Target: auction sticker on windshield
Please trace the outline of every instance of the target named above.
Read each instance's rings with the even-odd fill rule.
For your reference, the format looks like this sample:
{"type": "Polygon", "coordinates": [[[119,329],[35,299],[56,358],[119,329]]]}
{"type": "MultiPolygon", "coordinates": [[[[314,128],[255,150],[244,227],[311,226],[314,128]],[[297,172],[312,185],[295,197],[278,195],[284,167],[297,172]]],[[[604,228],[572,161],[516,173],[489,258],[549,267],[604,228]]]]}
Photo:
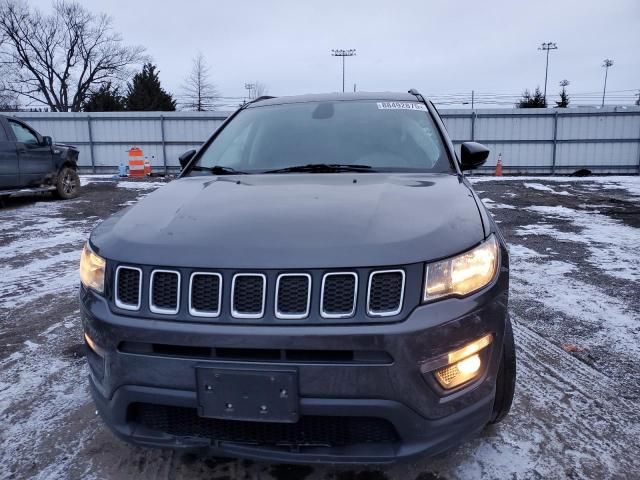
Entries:
{"type": "Polygon", "coordinates": [[[399,110],[397,109],[408,110],[413,110],[426,111],[427,109],[425,105],[421,103],[411,102],[377,102],[377,108],[380,109],[399,110]]]}

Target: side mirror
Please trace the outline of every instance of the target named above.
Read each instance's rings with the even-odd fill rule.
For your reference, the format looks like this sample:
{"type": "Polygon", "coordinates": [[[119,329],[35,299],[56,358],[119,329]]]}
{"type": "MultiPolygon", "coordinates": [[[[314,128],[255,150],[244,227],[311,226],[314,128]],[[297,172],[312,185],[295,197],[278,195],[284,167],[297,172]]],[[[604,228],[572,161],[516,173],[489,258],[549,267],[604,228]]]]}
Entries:
{"type": "Polygon", "coordinates": [[[474,142],[465,142],[461,144],[461,167],[462,171],[474,169],[484,164],[488,157],[490,150],[484,145],[474,142]]]}
{"type": "Polygon", "coordinates": [[[182,169],[184,169],[195,154],[197,150],[193,149],[185,152],[179,157],[179,162],[181,166],[182,169]]]}
{"type": "Polygon", "coordinates": [[[53,142],[52,137],[48,136],[44,136],[43,135],[41,144],[45,146],[52,146],[53,144],[53,142]]]}

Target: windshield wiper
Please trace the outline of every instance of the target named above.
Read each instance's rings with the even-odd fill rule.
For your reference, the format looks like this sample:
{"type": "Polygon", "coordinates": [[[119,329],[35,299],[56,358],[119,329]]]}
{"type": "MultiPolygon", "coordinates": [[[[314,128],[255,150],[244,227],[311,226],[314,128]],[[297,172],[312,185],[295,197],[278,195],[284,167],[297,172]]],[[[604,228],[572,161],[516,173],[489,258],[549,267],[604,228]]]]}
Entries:
{"type": "Polygon", "coordinates": [[[193,167],[193,170],[204,171],[208,171],[214,175],[232,175],[247,174],[247,172],[239,171],[232,168],[218,165],[210,167],[199,166],[197,165],[193,167]]]}
{"type": "Polygon", "coordinates": [[[350,172],[374,172],[371,166],[366,165],[348,164],[333,164],[317,163],[315,164],[310,164],[294,166],[272,170],[268,170],[262,173],[293,173],[298,172],[321,173],[350,172]]]}

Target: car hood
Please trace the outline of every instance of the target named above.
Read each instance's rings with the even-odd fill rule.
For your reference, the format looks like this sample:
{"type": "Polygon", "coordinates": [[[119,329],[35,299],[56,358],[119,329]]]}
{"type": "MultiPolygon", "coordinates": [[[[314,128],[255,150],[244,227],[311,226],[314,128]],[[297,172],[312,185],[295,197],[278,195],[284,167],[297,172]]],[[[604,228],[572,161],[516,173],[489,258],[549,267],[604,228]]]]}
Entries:
{"type": "Polygon", "coordinates": [[[322,268],[400,265],[443,258],[471,248],[485,237],[478,207],[468,187],[456,175],[398,174],[339,174],[274,174],[184,178],[168,183],[129,208],[104,221],[92,232],[91,243],[96,252],[108,259],[139,264],[209,268],[322,268]]]}

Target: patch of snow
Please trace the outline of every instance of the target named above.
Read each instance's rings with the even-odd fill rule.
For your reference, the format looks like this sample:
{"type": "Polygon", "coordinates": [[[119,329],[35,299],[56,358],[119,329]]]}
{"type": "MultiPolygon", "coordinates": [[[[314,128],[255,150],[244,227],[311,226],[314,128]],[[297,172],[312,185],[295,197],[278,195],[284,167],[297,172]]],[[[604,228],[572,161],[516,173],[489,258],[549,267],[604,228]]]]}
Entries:
{"type": "Polygon", "coordinates": [[[78,268],[80,256],[80,250],[53,255],[40,259],[35,259],[24,266],[19,268],[13,268],[8,265],[0,265],[0,277],[3,281],[0,285],[0,308],[14,308],[22,304],[30,302],[38,298],[49,294],[65,292],[72,293],[79,284],[78,268]]]}
{"type": "Polygon", "coordinates": [[[510,255],[513,255],[521,259],[525,259],[540,258],[543,256],[534,250],[522,245],[518,244],[509,244],[508,248],[510,255]]]}
{"type": "Polygon", "coordinates": [[[116,174],[92,174],[88,175],[79,175],[81,186],[85,186],[92,183],[98,183],[108,181],[113,181],[119,178],[116,174]]]}
{"type": "Polygon", "coordinates": [[[512,182],[529,181],[558,182],[568,184],[584,183],[582,186],[593,189],[624,189],[634,196],[640,196],[640,176],[598,176],[578,177],[556,176],[503,176],[499,177],[489,176],[467,177],[472,184],[477,184],[496,181],[505,182],[512,182]]]}
{"type": "Polygon", "coordinates": [[[70,220],[63,217],[60,211],[77,200],[67,202],[38,202],[20,209],[17,214],[11,211],[0,211],[0,231],[7,240],[0,248],[0,309],[4,308],[11,309],[48,294],[66,291],[71,292],[77,287],[78,281],[77,267],[82,244],[95,224],[97,220],[70,220]]]}
{"type": "Polygon", "coordinates": [[[0,362],[0,417],[2,421],[0,440],[0,471],[9,472],[10,465],[24,464],[26,469],[41,459],[33,456],[46,451],[48,455],[54,452],[55,460],[44,468],[49,470],[50,475],[40,471],[37,478],[66,478],[66,470],[77,454],[69,445],[58,441],[59,434],[70,423],[69,418],[75,415],[79,409],[90,401],[85,380],[87,368],[84,362],[72,362],[60,359],[51,345],[34,345],[29,353],[17,362],[15,354],[0,362]]]}
{"type": "Polygon", "coordinates": [[[140,190],[154,190],[167,184],[167,182],[157,182],[135,181],[120,181],[117,185],[118,188],[122,188],[140,190]]]}
{"type": "Polygon", "coordinates": [[[525,209],[553,218],[565,220],[580,229],[580,233],[564,232],[559,230],[547,223],[543,223],[528,225],[516,229],[515,233],[522,236],[533,235],[544,235],[553,237],[561,241],[575,242],[585,244],[590,253],[589,262],[607,274],[618,278],[640,282],[640,230],[636,228],[626,225],[621,221],[595,212],[588,212],[576,210],[561,206],[532,206],[525,209]]]}
{"type": "Polygon", "coordinates": [[[577,278],[576,273],[577,267],[571,263],[549,259],[548,255],[535,252],[523,246],[511,245],[510,256],[511,294],[520,298],[540,303],[543,308],[559,312],[569,318],[575,319],[576,323],[593,326],[593,335],[588,341],[591,345],[598,346],[607,345],[613,350],[640,358],[640,319],[619,299],[608,295],[600,289],[577,278]]]}
{"type": "Polygon", "coordinates": [[[127,179],[127,177],[120,177],[114,174],[108,175],[81,175],[80,178],[82,187],[94,183],[103,183],[105,182],[116,183],[117,187],[121,188],[139,190],[153,190],[165,185],[168,182],[160,181],[152,181],[127,179]]]}
{"type": "Polygon", "coordinates": [[[517,207],[510,205],[501,203],[497,203],[492,200],[493,199],[487,198],[483,198],[482,201],[488,209],[514,209],[517,207]]]}
{"type": "Polygon", "coordinates": [[[526,182],[522,184],[528,188],[534,189],[540,191],[548,192],[559,195],[569,196],[571,195],[569,192],[565,191],[557,191],[545,185],[543,185],[539,183],[530,183],[526,182]]]}

